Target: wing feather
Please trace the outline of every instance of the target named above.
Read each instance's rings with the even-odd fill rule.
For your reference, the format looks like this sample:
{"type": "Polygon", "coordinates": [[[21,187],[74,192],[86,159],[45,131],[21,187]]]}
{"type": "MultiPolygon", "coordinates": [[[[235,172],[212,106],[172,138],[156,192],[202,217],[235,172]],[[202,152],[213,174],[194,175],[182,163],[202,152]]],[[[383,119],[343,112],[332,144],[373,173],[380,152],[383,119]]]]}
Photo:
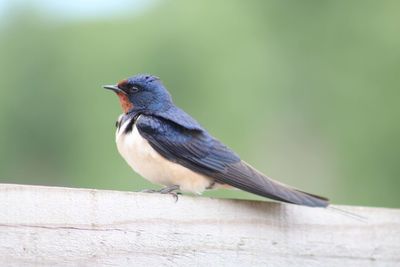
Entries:
{"type": "Polygon", "coordinates": [[[204,130],[198,127],[190,129],[172,121],[152,115],[141,115],[136,124],[140,133],[150,144],[154,149],[167,159],[180,164],[194,171],[210,177],[214,178],[216,182],[230,185],[249,192],[276,200],[296,204],[317,207],[326,207],[329,203],[328,199],[318,196],[306,193],[273,180],[258,171],[242,160],[231,150],[216,139],[211,136],[204,130]]]}

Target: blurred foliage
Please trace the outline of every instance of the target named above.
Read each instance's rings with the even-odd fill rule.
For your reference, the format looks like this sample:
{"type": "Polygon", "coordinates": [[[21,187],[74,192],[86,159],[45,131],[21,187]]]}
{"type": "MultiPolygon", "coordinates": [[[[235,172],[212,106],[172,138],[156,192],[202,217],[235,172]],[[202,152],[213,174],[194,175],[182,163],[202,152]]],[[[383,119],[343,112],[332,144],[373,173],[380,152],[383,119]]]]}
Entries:
{"type": "MultiPolygon", "coordinates": [[[[114,123],[120,111],[116,97],[100,87],[138,73],[150,73],[161,77],[177,104],[193,116],[213,134],[240,154],[242,158],[271,177],[305,190],[330,197],[334,203],[376,206],[400,207],[399,117],[400,105],[399,75],[400,71],[400,2],[396,1],[181,1],[163,1],[143,13],[130,16],[128,12],[98,20],[61,23],[27,5],[11,9],[0,28],[0,182],[132,190],[154,187],[133,172],[118,154],[114,141],[114,123]]],[[[255,197],[246,193],[217,191],[206,195],[242,198],[255,197]]]]}

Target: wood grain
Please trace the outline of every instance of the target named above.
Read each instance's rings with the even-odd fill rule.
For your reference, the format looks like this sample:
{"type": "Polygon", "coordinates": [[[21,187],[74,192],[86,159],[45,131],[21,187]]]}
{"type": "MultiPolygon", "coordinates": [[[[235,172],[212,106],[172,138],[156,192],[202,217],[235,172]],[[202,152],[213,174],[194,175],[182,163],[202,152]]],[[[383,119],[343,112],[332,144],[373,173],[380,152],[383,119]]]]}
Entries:
{"type": "Polygon", "coordinates": [[[331,209],[311,208],[268,202],[214,199],[199,197],[181,196],[176,204],[171,195],[50,187],[0,184],[0,266],[278,266],[400,266],[400,210],[392,209],[342,206],[338,208],[366,217],[365,223],[331,209]]]}

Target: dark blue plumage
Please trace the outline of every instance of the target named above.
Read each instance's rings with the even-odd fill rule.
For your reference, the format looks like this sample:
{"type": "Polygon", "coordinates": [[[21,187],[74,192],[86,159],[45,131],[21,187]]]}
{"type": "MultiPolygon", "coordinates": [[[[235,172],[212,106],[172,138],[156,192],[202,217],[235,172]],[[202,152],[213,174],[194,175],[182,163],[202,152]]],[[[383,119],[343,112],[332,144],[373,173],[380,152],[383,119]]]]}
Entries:
{"type": "Polygon", "coordinates": [[[141,136],[147,140],[153,149],[168,160],[179,164],[193,171],[209,177],[219,184],[227,184],[249,192],[277,200],[297,204],[311,206],[320,206],[324,207],[328,205],[328,200],[322,197],[303,192],[279,183],[265,176],[240,159],[238,155],[209,134],[197,121],[173,104],[171,96],[158,78],[150,75],[137,75],[121,82],[113,89],[117,91],[121,90],[129,99],[133,107],[125,114],[123,120],[130,120],[130,124],[124,131],[130,132],[134,123],[141,136]],[[136,119],[140,116],[140,121],[136,119]]]}

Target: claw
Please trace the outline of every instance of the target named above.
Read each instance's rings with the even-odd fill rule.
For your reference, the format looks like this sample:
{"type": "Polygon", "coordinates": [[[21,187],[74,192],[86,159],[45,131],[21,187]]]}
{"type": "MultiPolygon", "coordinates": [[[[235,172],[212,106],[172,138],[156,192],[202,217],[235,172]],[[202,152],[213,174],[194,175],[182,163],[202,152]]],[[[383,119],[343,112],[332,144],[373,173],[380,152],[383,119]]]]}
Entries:
{"type": "Polygon", "coordinates": [[[175,200],[175,202],[176,204],[179,198],[179,193],[175,192],[170,192],[169,194],[173,196],[175,200]]]}
{"type": "Polygon", "coordinates": [[[175,204],[178,200],[178,193],[174,191],[179,190],[179,186],[177,185],[173,185],[171,186],[170,186],[163,188],[159,190],[159,193],[164,194],[169,194],[173,196],[175,200],[175,204]]]}

